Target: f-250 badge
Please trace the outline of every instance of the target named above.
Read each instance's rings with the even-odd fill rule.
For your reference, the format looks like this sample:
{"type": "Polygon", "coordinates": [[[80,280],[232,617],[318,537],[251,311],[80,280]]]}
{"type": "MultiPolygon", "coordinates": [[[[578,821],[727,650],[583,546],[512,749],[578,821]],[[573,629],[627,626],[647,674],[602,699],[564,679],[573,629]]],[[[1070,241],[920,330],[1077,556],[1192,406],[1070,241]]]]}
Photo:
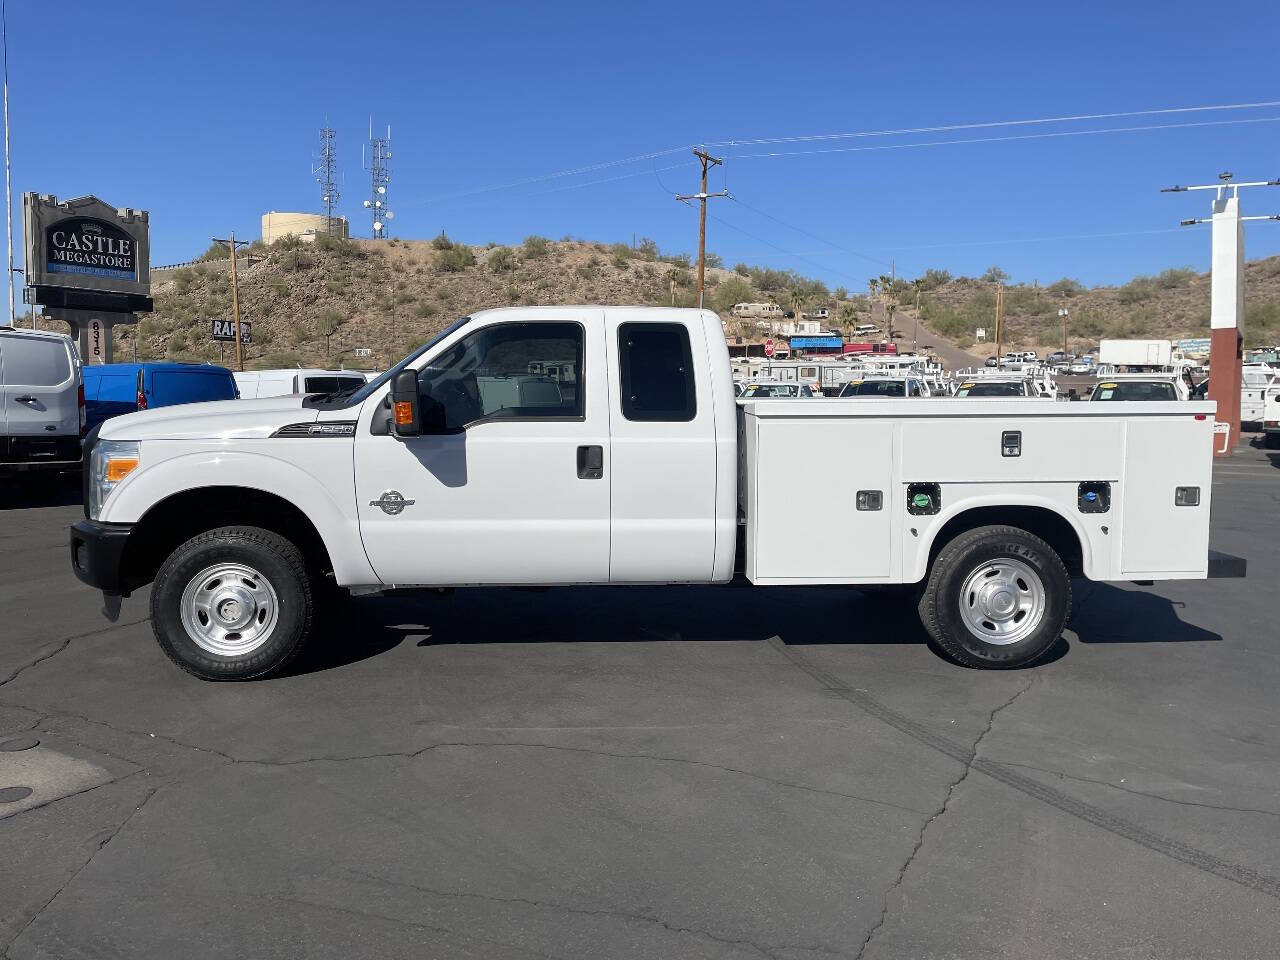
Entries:
{"type": "Polygon", "coordinates": [[[406,506],[412,506],[416,501],[412,499],[405,499],[399,491],[389,490],[382,493],[379,499],[369,501],[371,506],[375,506],[381,509],[385,514],[393,516],[400,514],[406,506]]]}

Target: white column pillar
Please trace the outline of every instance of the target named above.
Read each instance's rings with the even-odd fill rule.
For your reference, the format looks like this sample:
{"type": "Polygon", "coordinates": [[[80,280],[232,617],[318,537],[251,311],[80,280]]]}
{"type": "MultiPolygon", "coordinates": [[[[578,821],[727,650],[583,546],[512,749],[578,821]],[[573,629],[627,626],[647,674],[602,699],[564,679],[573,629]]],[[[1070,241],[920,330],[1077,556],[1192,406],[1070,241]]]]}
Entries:
{"type": "Polygon", "coordinates": [[[1211,330],[1233,328],[1243,332],[1244,312],[1244,236],[1240,214],[1238,197],[1224,195],[1213,202],[1212,227],[1211,317],[1211,330]]]}

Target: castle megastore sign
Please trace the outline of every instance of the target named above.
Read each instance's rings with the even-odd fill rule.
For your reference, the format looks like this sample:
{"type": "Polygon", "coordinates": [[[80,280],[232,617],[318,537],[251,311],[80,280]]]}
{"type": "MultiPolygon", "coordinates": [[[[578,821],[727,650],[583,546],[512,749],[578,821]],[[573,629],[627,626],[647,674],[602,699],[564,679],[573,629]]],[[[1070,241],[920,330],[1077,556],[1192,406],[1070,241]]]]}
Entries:
{"type": "Polygon", "coordinates": [[[46,230],[46,268],[49,273],[74,274],[133,281],[137,278],[137,251],[134,239],[124,231],[102,220],[81,217],[59,221],[52,224],[46,230]]]}

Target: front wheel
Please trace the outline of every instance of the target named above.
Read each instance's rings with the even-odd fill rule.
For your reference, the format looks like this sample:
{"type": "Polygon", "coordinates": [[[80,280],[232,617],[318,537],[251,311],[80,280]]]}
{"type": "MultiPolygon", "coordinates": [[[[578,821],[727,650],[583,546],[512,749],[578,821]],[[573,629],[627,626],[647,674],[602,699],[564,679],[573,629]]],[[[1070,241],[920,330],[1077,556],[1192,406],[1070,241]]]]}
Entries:
{"type": "Polygon", "coordinates": [[[160,568],[151,592],[151,616],[154,632],[162,649],[181,669],[205,680],[235,680],[261,677],[282,670],[303,648],[312,629],[314,589],[306,562],[295,544],[276,533],[256,527],[223,527],[199,534],[178,547],[160,568]]]}
{"type": "Polygon", "coordinates": [[[936,558],[918,607],[925,630],[944,653],[964,666],[1004,670],[1029,665],[1045,654],[1060,637],[1071,607],[1071,580],[1062,560],[1047,542],[1023,530],[1005,526],[986,526],[965,532],[945,545],[936,558]]]}

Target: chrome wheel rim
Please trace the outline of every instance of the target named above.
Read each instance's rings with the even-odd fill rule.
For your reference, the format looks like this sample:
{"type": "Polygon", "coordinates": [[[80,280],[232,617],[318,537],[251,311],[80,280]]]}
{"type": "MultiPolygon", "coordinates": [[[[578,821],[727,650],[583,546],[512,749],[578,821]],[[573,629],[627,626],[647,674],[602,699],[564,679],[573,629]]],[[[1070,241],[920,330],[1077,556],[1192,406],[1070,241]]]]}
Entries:
{"type": "Polygon", "coordinates": [[[1013,644],[1029,636],[1043,620],[1046,607],[1046,592],[1040,576],[1031,566],[1022,561],[1010,558],[1000,558],[983,564],[972,571],[965,580],[959,596],[960,614],[968,630],[984,642],[997,645],[1013,644]]]}
{"type": "Polygon", "coordinates": [[[278,618],[279,602],[273,586],[260,572],[244,564],[220,563],[206,568],[191,579],[183,593],[181,601],[181,618],[187,634],[201,649],[218,656],[235,657],[250,653],[263,645],[274,631],[278,618]]]}

